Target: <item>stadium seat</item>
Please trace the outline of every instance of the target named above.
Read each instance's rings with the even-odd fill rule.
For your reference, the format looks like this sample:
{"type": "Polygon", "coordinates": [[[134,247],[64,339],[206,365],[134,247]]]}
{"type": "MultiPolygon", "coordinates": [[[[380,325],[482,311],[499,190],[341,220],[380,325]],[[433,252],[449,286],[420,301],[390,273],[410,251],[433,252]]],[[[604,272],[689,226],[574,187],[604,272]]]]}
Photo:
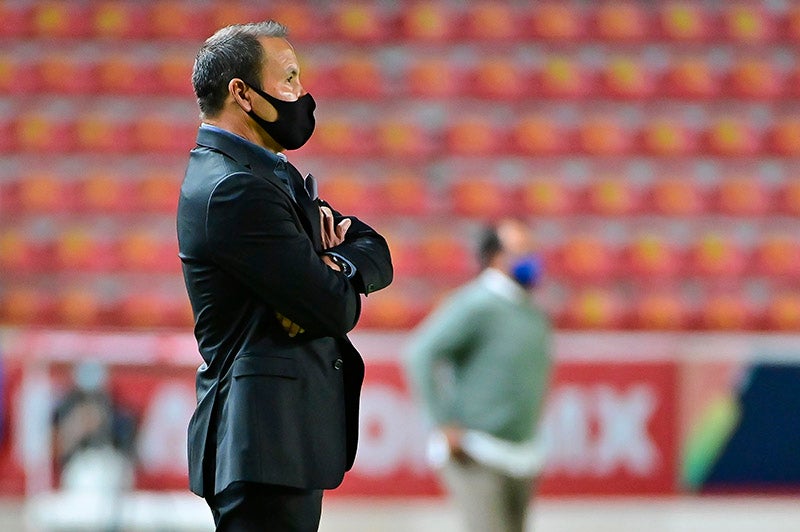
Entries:
{"type": "MultiPolygon", "coordinates": [[[[246,23],[267,18],[261,12],[263,8],[243,1],[230,1],[228,2],[216,2],[211,5],[209,10],[208,17],[211,33],[229,25],[246,23]]],[[[276,17],[275,19],[285,24],[289,24],[282,19],[276,17]]],[[[271,5],[270,8],[282,7],[271,5]]],[[[292,30],[292,38],[296,37],[292,30]]],[[[294,26],[289,26],[293,30],[294,30],[294,26]]]]}
{"type": "Polygon", "coordinates": [[[312,94],[316,100],[339,97],[339,91],[335,65],[332,65],[327,62],[323,62],[307,57],[299,57],[300,65],[300,80],[305,90],[312,94]]]}
{"type": "Polygon", "coordinates": [[[67,54],[56,52],[44,56],[38,64],[39,71],[37,77],[41,84],[40,91],[73,95],[93,94],[97,91],[97,85],[96,66],[94,62],[67,54]]]}
{"type": "Polygon", "coordinates": [[[637,42],[643,40],[651,31],[649,17],[647,11],[637,3],[629,2],[611,1],[598,6],[594,14],[593,27],[593,32],[600,40],[631,42],[637,42]]]}
{"type": "Polygon", "coordinates": [[[149,29],[148,14],[146,6],[124,1],[115,0],[94,3],[90,4],[90,14],[91,32],[96,37],[110,40],[129,39],[143,39],[147,37],[149,29]]]}
{"type": "MultiPolygon", "coordinates": [[[[8,154],[17,152],[19,149],[17,142],[17,138],[15,134],[15,124],[13,118],[4,114],[0,114],[0,154],[8,154]]],[[[1,198],[0,200],[0,205],[5,203],[1,198]]]]}
{"type": "Polygon", "coordinates": [[[142,273],[175,272],[179,270],[177,243],[172,235],[167,237],[151,229],[133,227],[125,231],[119,238],[115,244],[119,267],[125,271],[142,273]]]}
{"type": "Polygon", "coordinates": [[[522,20],[511,6],[503,3],[487,1],[482,1],[468,4],[464,24],[464,36],[468,39],[499,41],[507,41],[515,39],[521,31],[517,24],[522,20]]]}
{"type": "Polygon", "coordinates": [[[762,216],[770,213],[772,205],[771,191],[767,186],[758,176],[748,176],[742,177],[730,176],[721,180],[717,188],[716,201],[716,209],[721,213],[740,217],[753,216],[762,216]]]}
{"type": "Polygon", "coordinates": [[[478,156],[498,153],[503,149],[507,149],[509,144],[506,140],[506,132],[495,126],[489,119],[476,115],[454,117],[453,122],[445,130],[445,146],[448,152],[455,154],[478,156]]]}
{"type": "Polygon", "coordinates": [[[173,52],[166,52],[160,57],[155,71],[156,79],[156,90],[159,95],[170,94],[181,96],[193,96],[193,89],[191,80],[194,60],[194,51],[186,51],[180,52],[177,51],[173,52]]]}
{"type": "Polygon", "coordinates": [[[56,173],[52,171],[33,169],[24,174],[18,183],[17,198],[21,211],[35,214],[68,212],[72,203],[72,195],[66,182],[56,173]]]}
{"type": "Polygon", "coordinates": [[[5,1],[0,3],[0,18],[3,22],[0,26],[0,38],[29,38],[33,30],[32,26],[33,12],[33,3],[27,2],[9,2],[5,1]]]}
{"type": "Polygon", "coordinates": [[[615,217],[637,213],[640,207],[640,192],[629,182],[625,178],[615,177],[599,177],[589,183],[586,190],[586,205],[590,212],[603,216],[615,217]]]}
{"type": "Polygon", "coordinates": [[[425,56],[411,59],[415,62],[410,65],[405,75],[406,91],[412,96],[440,98],[450,98],[460,93],[463,89],[466,77],[461,68],[454,66],[452,62],[442,57],[429,57],[425,56]]]}
{"type": "Polygon", "coordinates": [[[678,43],[683,42],[702,42],[714,37],[714,32],[711,26],[710,13],[706,11],[703,5],[690,2],[683,1],[681,2],[670,2],[663,4],[658,12],[658,23],[659,35],[666,40],[678,43]]]}
{"type": "Polygon", "coordinates": [[[133,209],[131,198],[134,196],[128,183],[119,176],[114,174],[107,170],[96,169],[87,173],[78,183],[78,192],[74,209],[76,213],[123,214],[133,209]]]}
{"type": "Polygon", "coordinates": [[[462,90],[470,95],[491,100],[515,100],[533,95],[530,76],[512,59],[493,56],[488,56],[481,59],[473,71],[468,87],[462,90]]]}
{"type": "Polygon", "coordinates": [[[140,95],[157,94],[159,91],[157,66],[155,62],[136,57],[129,54],[112,52],[100,59],[97,69],[97,82],[99,90],[106,93],[128,96],[133,95],[140,95]]]}
{"type": "Polygon", "coordinates": [[[590,116],[579,126],[578,137],[578,144],[581,151],[587,154],[597,156],[620,156],[631,152],[634,140],[630,132],[612,116],[606,115],[604,116],[590,116]]]}
{"type": "Polygon", "coordinates": [[[376,142],[379,153],[387,158],[398,157],[419,160],[426,158],[434,152],[437,147],[432,136],[423,126],[407,119],[397,118],[390,118],[380,122],[377,126],[376,137],[376,142]]]}
{"type": "Polygon", "coordinates": [[[627,320],[626,309],[617,295],[612,290],[605,288],[591,287],[580,290],[572,296],[565,310],[565,321],[564,326],[568,328],[587,329],[616,329],[624,326],[627,320]]]}
{"type": "Polygon", "coordinates": [[[142,152],[164,154],[185,154],[194,147],[199,123],[194,121],[194,116],[184,116],[180,117],[152,111],[139,116],[133,126],[133,139],[134,148],[142,152]]]}
{"type": "Polygon", "coordinates": [[[757,273],[772,278],[796,279],[800,278],[800,241],[796,235],[780,233],[766,235],[759,241],[755,254],[755,265],[757,273]]]}
{"type": "Polygon", "coordinates": [[[20,54],[5,53],[0,55],[0,94],[33,94],[42,92],[42,87],[39,79],[38,56],[35,58],[28,58],[20,54]]]}
{"type": "Polygon", "coordinates": [[[451,199],[454,211],[462,216],[493,219],[508,214],[512,211],[511,196],[509,187],[502,183],[490,177],[467,177],[460,176],[451,186],[448,195],[451,199]]]}
{"type": "Polygon", "coordinates": [[[771,300],[766,311],[766,327],[771,330],[790,331],[796,332],[800,331],[800,293],[789,291],[778,292],[771,300]]]}
{"type": "Polygon", "coordinates": [[[623,251],[625,269],[632,274],[647,280],[658,278],[674,278],[684,272],[684,256],[674,243],[669,241],[663,236],[656,233],[643,233],[634,238],[623,251]]]}
{"type": "Polygon", "coordinates": [[[573,237],[563,245],[561,249],[553,255],[558,265],[557,269],[552,270],[554,274],[558,272],[572,279],[579,281],[592,281],[607,280],[616,274],[619,263],[617,250],[612,246],[591,235],[580,234],[573,237]]]}
{"type": "Polygon", "coordinates": [[[744,44],[759,44],[771,41],[776,35],[775,21],[761,3],[726,3],[722,18],[722,33],[727,39],[744,44]]]}
{"type": "Polygon", "coordinates": [[[784,29],[785,35],[788,41],[795,44],[800,43],[800,5],[789,6],[784,21],[784,29]]]}
{"type": "Polygon", "coordinates": [[[710,124],[705,135],[705,142],[707,153],[720,156],[754,156],[760,151],[761,141],[759,134],[750,123],[741,118],[733,116],[723,116],[710,124]]]}
{"type": "Polygon", "coordinates": [[[453,283],[463,282],[470,275],[475,273],[475,261],[469,248],[462,239],[452,234],[452,231],[437,228],[427,229],[425,234],[421,235],[419,249],[420,253],[419,262],[423,274],[430,280],[447,280],[453,283]]]}
{"type": "Polygon", "coordinates": [[[0,269],[5,272],[12,273],[35,273],[42,270],[44,255],[44,246],[38,245],[22,230],[14,227],[9,227],[3,229],[0,233],[0,269]]]}
{"type": "Polygon", "coordinates": [[[163,0],[161,1],[148,3],[148,33],[157,39],[161,39],[182,41],[201,42],[211,35],[212,29],[210,28],[208,3],[192,3],[175,0],[163,0]]]}
{"type": "Polygon", "coordinates": [[[792,157],[800,156],[800,116],[794,115],[795,116],[781,117],[778,119],[777,123],[773,124],[768,134],[767,146],[770,152],[779,156],[792,157]]]}
{"type": "Polygon", "coordinates": [[[34,2],[31,22],[34,35],[41,38],[74,38],[87,36],[90,32],[90,20],[87,5],[83,3],[48,1],[34,2]]]}
{"type": "Polygon", "coordinates": [[[422,216],[428,214],[432,209],[433,190],[429,185],[424,174],[420,170],[400,169],[399,170],[389,171],[387,176],[380,186],[379,194],[385,207],[385,214],[403,216],[422,216]]]}
{"type": "MultiPolygon", "coordinates": [[[[325,17],[327,10],[321,10],[318,5],[305,2],[282,2],[275,5],[270,5],[268,9],[264,8],[258,19],[264,19],[271,18],[285,24],[290,30],[290,37],[293,42],[301,42],[318,41],[322,39],[336,38],[334,30],[337,26],[325,17]]],[[[357,19],[349,23],[357,27],[353,30],[356,34],[361,23],[357,19]]],[[[367,27],[360,31],[368,31],[367,27]]]]}
{"type": "Polygon", "coordinates": [[[364,156],[371,153],[374,149],[374,137],[362,126],[356,124],[354,120],[344,115],[329,116],[327,120],[319,122],[311,139],[303,149],[305,153],[332,155],[339,155],[364,156]]]}
{"type": "Polygon", "coordinates": [[[654,293],[645,293],[636,299],[634,307],[633,326],[638,329],[651,330],[685,330],[690,326],[692,310],[681,294],[671,289],[671,291],[661,291],[654,293]]]}
{"type": "Polygon", "coordinates": [[[168,309],[175,304],[172,297],[167,297],[158,291],[152,290],[141,291],[137,290],[123,295],[116,305],[115,320],[116,324],[129,328],[145,328],[149,329],[164,325],[169,313],[168,309]]]}
{"type": "Polygon", "coordinates": [[[97,296],[92,290],[85,287],[68,287],[55,297],[55,320],[59,325],[71,328],[82,328],[95,327],[101,324],[102,305],[97,296]]]}
{"type": "Polygon", "coordinates": [[[710,99],[715,97],[721,92],[721,84],[718,73],[714,72],[706,59],[699,57],[678,59],[668,67],[662,83],[662,89],[665,96],[683,99],[710,99]]]}
{"type": "Polygon", "coordinates": [[[401,13],[400,27],[402,36],[412,41],[446,42],[454,36],[461,33],[461,13],[452,9],[446,4],[436,0],[431,1],[416,2],[404,8],[401,13]]]}
{"type": "Polygon", "coordinates": [[[139,211],[149,213],[160,213],[172,216],[176,212],[183,172],[182,167],[164,166],[155,166],[147,170],[143,170],[139,178],[133,184],[133,189],[130,203],[139,211]]]}
{"type": "Polygon", "coordinates": [[[412,292],[394,284],[382,292],[382,298],[370,298],[363,303],[362,315],[359,321],[359,326],[366,328],[392,330],[406,330],[417,325],[431,309],[431,294],[421,294],[419,289],[412,292]]]}
{"type": "Polygon", "coordinates": [[[723,85],[727,88],[727,92],[731,97],[753,99],[772,99],[781,96],[784,84],[781,73],[772,62],[759,58],[744,58],[738,60],[733,66],[723,85]]]}
{"type": "Polygon", "coordinates": [[[699,235],[692,245],[690,261],[692,274],[716,278],[735,278],[740,276],[749,265],[750,256],[729,236],[714,232],[708,232],[699,235]]]}
{"type": "Polygon", "coordinates": [[[523,155],[560,155],[567,151],[574,141],[572,132],[563,127],[554,119],[542,114],[527,114],[518,118],[511,133],[511,147],[515,148],[517,152],[523,155]]]}
{"type": "Polygon", "coordinates": [[[586,98],[591,95],[594,79],[594,75],[584,68],[576,58],[554,56],[546,59],[536,77],[534,95],[542,97],[560,99],[571,99],[586,98]]]}
{"type": "Polygon", "coordinates": [[[571,187],[560,181],[550,178],[528,178],[520,187],[517,193],[521,196],[523,213],[538,216],[563,216],[571,214],[580,209],[580,204],[575,192],[571,187]]]}
{"type": "Polygon", "coordinates": [[[800,179],[794,178],[794,179],[786,181],[781,189],[779,194],[781,211],[786,214],[794,216],[800,216],[800,179]]]}
{"type": "Polygon", "coordinates": [[[20,326],[41,325],[53,324],[54,299],[48,291],[24,283],[20,285],[7,286],[0,296],[0,318],[4,324],[8,324],[20,326]]]}
{"type": "Polygon", "coordinates": [[[697,134],[683,123],[674,119],[657,117],[645,124],[641,132],[640,144],[644,153],[657,156],[687,156],[695,154],[698,147],[697,134]]]}
{"type": "Polygon", "coordinates": [[[376,59],[364,54],[355,54],[341,58],[340,62],[336,65],[332,74],[334,78],[338,92],[338,98],[354,98],[358,99],[365,98],[375,99],[385,95],[387,89],[386,82],[381,71],[381,66],[376,59]]]}
{"type": "Polygon", "coordinates": [[[552,1],[532,3],[532,13],[530,27],[530,33],[532,37],[546,41],[567,42],[575,42],[586,36],[586,24],[585,15],[581,9],[575,5],[552,1]]]}
{"type": "Polygon", "coordinates": [[[74,123],[71,115],[64,113],[54,113],[42,108],[30,111],[24,111],[17,116],[15,127],[16,142],[20,150],[25,152],[54,154],[72,152],[75,147],[74,123]]]}
{"type": "Polygon", "coordinates": [[[78,149],[85,152],[102,153],[117,153],[130,151],[135,145],[133,137],[133,129],[132,124],[119,118],[110,116],[106,113],[98,112],[91,112],[80,115],[77,119],[75,126],[76,143],[78,149]]]}
{"type": "Polygon", "coordinates": [[[68,272],[92,272],[107,271],[116,268],[117,262],[117,256],[110,241],[95,235],[88,227],[74,226],[67,228],[57,235],[54,244],[54,254],[55,266],[58,270],[68,272]]]}
{"type": "Polygon", "coordinates": [[[754,309],[746,299],[736,293],[721,293],[711,295],[703,300],[700,311],[700,322],[703,329],[737,331],[757,329],[754,309]]]}
{"type": "Polygon", "coordinates": [[[359,175],[353,171],[345,170],[331,173],[319,182],[319,193],[320,197],[331,204],[337,211],[358,216],[368,215],[377,212],[380,206],[379,202],[371,201],[375,196],[375,188],[374,181],[359,175]]]}
{"type": "Polygon", "coordinates": [[[643,61],[638,61],[628,57],[616,57],[606,63],[600,75],[601,87],[606,96],[621,99],[645,99],[651,97],[656,89],[656,79],[643,61]]]}
{"type": "Polygon", "coordinates": [[[335,6],[330,26],[334,37],[358,43],[378,43],[391,37],[391,28],[377,4],[358,2],[343,2],[335,6]]]}
{"type": "Polygon", "coordinates": [[[654,182],[648,195],[648,202],[655,213],[672,216],[696,216],[706,211],[706,203],[705,192],[701,186],[693,181],[691,177],[662,177],[654,182]]]}

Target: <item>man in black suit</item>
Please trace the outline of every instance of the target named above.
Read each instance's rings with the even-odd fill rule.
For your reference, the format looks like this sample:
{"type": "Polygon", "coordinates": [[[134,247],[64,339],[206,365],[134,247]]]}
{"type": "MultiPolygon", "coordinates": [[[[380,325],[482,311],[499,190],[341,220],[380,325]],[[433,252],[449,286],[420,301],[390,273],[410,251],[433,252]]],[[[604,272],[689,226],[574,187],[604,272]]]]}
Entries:
{"type": "Polygon", "coordinates": [[[317,531],[321,512],[322,490],[338,487],[353,462],[357,444],[359,395],[364,372],[363,360],[345,335],[356,325],[360,311],[360,297],[389,285],[393,272],[387,243],[378,233],[354,217],[344,217],[317,197],[312,177],[303,178],[281,152],[302,146],[313,133],[315,103],[300,83],[297,58],[281,24],[271,21],[223,28],[205,42],[195,59],[192,80],[203,119],[181,189],[177,226],[184,277],[195,318],[195,334],[203,361],[196,378],[198,405],[188,428],[190,490],[208,500],[218,531],[317,531]]]}

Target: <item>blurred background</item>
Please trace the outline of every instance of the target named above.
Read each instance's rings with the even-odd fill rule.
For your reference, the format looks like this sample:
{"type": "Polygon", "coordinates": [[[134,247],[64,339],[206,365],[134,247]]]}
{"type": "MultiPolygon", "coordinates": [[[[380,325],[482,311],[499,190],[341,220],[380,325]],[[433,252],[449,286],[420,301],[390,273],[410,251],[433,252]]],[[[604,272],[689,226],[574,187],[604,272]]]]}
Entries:
{"type": "Polygon", "coordinates": [[[177,252],[174,217],[184,166],[200,121],[190,82],[193,57],[203,40],[225,24],[273,18],[287,24],[302,65],[302,83],[318,102],[316,133],[305,147],[288,155],[297,167],[318,177],[321,195],[343,213],[359,216],[388,237],[397,277],[392,287],[368,299],[353,338],[367,360],[359,457],[344,486],[329,495],[322,526],[332,530],[449,530],[455,526],[439,486],[424,464],[424,428],[397,359],[408,332],[449,291],[476,273],[472,243],[481,224],[507,214],[530,222],[546,267],[537,297],[558,327],[556,374],[543,430],[550,456],[534,518],[540,530],[799,530],[800,514],[792,500],[800,485],[800,49],[800,1],[455,1],[451,0],[328,2],[0,0],[0,493],[6,529],[97,529],[206,530],[208,510],[186,494],[185,427],[194,406],[193,373],[199,362],[177,252]],[[96,494],[113,495],[114,504],[96,504],[96,494]]]}

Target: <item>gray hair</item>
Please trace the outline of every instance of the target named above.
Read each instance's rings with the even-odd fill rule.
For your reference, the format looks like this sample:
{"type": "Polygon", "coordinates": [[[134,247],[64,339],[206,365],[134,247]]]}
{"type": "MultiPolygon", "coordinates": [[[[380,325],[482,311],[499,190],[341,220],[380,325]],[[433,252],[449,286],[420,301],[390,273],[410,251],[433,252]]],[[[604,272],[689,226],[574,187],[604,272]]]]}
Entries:
{"type": "Polygon", "coordinates": [[[218,30],[214,35],[207,39],[196,55],[192,75],[192,84],[203,118],[213,117],[221,111],[228,92],[228,85],[231,79],[239,78],[260,89],[261,70],[264,54],[264,50],[258,39],[262,37],[273,37],[286,38],[288,30],[284,25],[271,19],[263,22],[231,25],[218,30]]]}

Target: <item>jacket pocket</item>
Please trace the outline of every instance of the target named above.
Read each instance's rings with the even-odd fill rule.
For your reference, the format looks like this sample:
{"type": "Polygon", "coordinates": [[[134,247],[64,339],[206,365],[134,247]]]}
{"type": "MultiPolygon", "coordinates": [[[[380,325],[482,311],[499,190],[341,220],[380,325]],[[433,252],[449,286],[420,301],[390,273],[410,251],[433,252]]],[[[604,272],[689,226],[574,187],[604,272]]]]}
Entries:
{"type": "Polygon", "coordinates": [[[273,376],[293,379],[297,379],[299,374],[297,362],[294,358],[271,356],[243,356],[235,360],[232,369],[234,378],[249,376],[273,376]]]}

